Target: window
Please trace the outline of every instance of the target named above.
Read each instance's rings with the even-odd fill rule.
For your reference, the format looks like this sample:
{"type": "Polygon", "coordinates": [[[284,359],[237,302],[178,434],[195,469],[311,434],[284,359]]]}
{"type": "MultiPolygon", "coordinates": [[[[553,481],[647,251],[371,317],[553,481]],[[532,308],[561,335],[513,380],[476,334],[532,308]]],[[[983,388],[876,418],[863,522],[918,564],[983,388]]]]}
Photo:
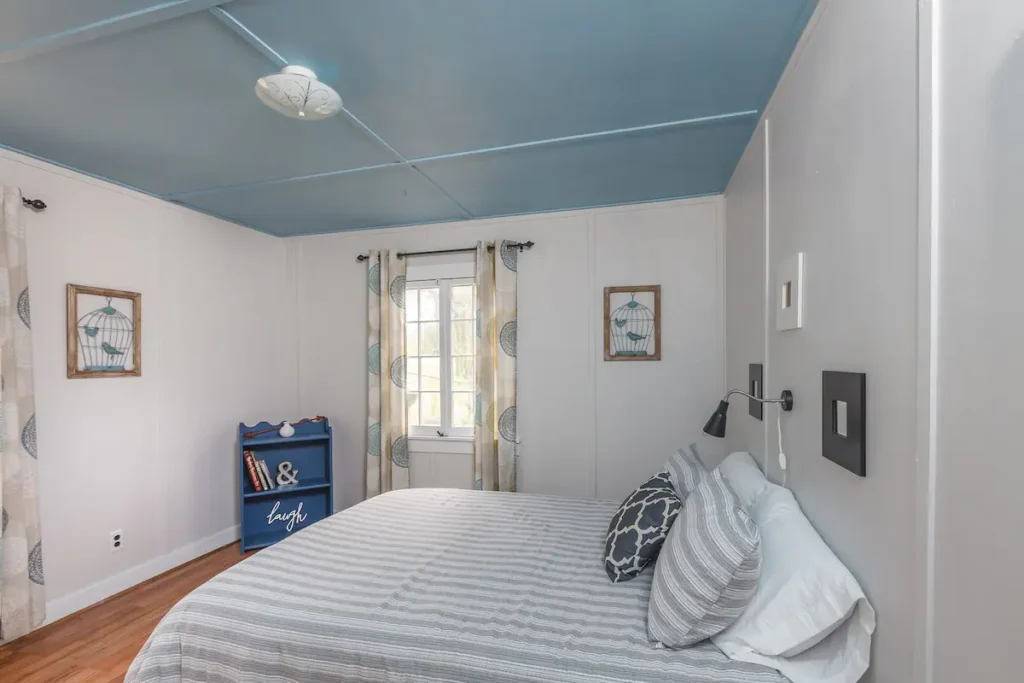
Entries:
{"type": "Polygon", "coordinates": [[[407,338],[407,384],[408,420],[410,436],[472,437],[475,418],[475,368],[476,316],[475,285],[472,278],[451,278],[408,282],[406,298],[407,338]]]}

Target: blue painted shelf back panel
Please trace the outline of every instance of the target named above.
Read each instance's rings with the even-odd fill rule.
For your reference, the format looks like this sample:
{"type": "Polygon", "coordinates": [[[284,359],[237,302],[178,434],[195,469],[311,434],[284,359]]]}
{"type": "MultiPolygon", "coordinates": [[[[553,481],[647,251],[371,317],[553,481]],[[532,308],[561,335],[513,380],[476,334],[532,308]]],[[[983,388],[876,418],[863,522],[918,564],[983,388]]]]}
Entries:
{"type": "Polygon", "coordinates": [[[297,427],[297,433],[291,437],[282,437],[275,433],[265,435],[261,435],[243,440],[243,446],[246,448],[252,448],[266,446],[278,446],[287,444],[304,443],[329,440],[331,435],[325,434],[300,434],[297,427]]]}
{"type": "MultiPolygon", "coordinates": [[[[298,479],[301,484],[311,481],[329,481],[328,472],[329,466],[324,455],[329,446],[329,442],[325,441],[316,442],[305,442],[252,449],[255,459],[265,461],[272,477],[276,478],[278,473],[278,466],[285,461],[291,462],[292,470],[298,470],[298,479]]],[[[251,482],[247,476],[245,482],[244,493],[254,492],[251,482]]]]}
{"type": "Polygon", "coordinates": [[[247,438],[246,433],[280,426],[264,422],[251,426],[239,424],[239,444],[237,453],[241,477],[239,501],[241,513],[242,552],[271,545],[333,514],[333,436],[328,420],[295,425],[295,436],[281,438],[276,431],[247,438]],[[253,485],[244,458],[245,451],[251,451],[256,459],[265,461],[272,478],[276,481],[279,465],[285,462],[291,463],[292,472],[298,471],[296,484],[280,486],[271,490],[257,491],[253,485]]]}
{"type": "Polygon", "coordinates": [[[89,2],[62,0],[48,2],[9,0],[0,9],[0,46],[24,43],[44,37],[142,10],[155,4],[154,0],[89,0],[89,2]]]}

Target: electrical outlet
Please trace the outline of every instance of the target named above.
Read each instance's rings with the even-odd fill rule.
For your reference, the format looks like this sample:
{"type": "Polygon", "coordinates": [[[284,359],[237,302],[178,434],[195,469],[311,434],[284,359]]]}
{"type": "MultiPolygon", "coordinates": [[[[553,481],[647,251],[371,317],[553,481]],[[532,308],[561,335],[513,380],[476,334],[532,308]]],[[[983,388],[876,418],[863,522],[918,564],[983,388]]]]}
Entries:
{"type": "Polygon", "coordinates": [[[110,553],[118,552],[123,546],[123,532],[119,529],[114,531],[110,532],[110,553]]]}

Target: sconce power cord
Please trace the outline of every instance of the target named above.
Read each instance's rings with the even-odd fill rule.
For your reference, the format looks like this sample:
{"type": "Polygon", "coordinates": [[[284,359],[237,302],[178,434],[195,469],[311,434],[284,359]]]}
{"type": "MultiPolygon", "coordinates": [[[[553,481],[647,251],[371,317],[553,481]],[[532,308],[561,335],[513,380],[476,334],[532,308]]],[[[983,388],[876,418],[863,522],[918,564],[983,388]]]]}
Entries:
{"type": "Polygon", "coordinates": [[[782,472],[782,485],[784,488],[787,486],[788,474],[787,459],[783,450],[782,426],[781,417],[781,410],[777,410],[778,457],[779,463],[782,472]]]}

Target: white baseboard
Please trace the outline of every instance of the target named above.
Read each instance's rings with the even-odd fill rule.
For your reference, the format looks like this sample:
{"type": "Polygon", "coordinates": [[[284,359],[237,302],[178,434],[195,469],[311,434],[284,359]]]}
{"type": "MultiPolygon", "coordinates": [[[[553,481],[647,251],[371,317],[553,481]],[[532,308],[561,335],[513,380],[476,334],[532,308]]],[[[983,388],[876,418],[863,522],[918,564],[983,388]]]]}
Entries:
{"type": "Polygon", "coordinates": [[[157,557],[65,596],[46,602],[46,625],[92,605],[131,587],[240,539],[240,527],[236,525],[157,557]]]}

